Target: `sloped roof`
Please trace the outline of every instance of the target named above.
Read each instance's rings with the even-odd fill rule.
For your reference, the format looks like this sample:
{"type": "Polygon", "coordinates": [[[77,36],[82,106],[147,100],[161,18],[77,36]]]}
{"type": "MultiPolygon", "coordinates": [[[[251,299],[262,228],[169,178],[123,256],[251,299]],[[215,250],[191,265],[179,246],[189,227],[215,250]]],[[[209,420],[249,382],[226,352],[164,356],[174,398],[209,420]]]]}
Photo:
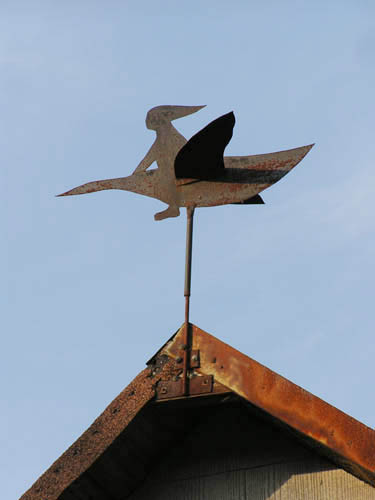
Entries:
{"type": "Polygon", "coordinates": [[[124,391],[118,396],[83,434],[36,482],[21,498],[21,500],[73,500],[77,498],[101,499],[105,498],[122,499],[127,497],[143,480],[165,449],[188,432],[197,420],[202,418],[209,406],[233,398],[241,401],[251,413],[256,414],[294,435],[297,439],[357,477],[375,486],[375,431],[366,426],[281,376],[195,326],[191,324],[192,334],[192,348],[199,351],[199,367],[194,369],[195,378],[214,376],[211,394],[170,399],[164,394],[160,400],[160,388],[179,377],[181,366],[179,362],[183,333],[183,327],[168,341],[148,363],[148,368],[142,371],[124,391]]]}

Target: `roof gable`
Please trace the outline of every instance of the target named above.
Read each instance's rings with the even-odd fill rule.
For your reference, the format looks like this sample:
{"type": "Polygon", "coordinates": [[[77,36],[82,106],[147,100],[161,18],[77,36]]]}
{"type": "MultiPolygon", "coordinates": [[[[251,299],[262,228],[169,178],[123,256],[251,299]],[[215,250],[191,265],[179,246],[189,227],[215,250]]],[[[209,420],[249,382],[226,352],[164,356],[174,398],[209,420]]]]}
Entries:
{"type": "Polygon", "coordinates": [[[183,327],[166,343],[150,361],[147,366],[119,396],[115,399],[90,427],[37,481],[21,498],[21,500],[71,500],[76,498],[74,491],[81,493],[83,489],[90,493],[92,499],[103,498],[103,487],[111,489],[110,498],[123,498],[137,487],[160,455],[176,437],[188,432],[196,419],[202,415],[205,407],[233,397],[239,399],[253,415],[263,418],[291,433],[302,443],[313,448],[321,455],[327,457],[352,474],[375,486],[375,432],[361,423],[233,348],[195,326],[191,325],[192,349],[199,352],[199,361],[194,369],[194,382],[206,382],[211,376],[212,384],[209,393],[185,398],[169,398],[165,391],[179,376],[181,370],[180,357],[183,334],[183,327]],[[108,485],[96,482],[98,477],[107,478],[108,485]],[[116,473],[116,460],[121,461],[121,472],[116,473]]]}
{"type": "MultiPolygon", "coordinates": [[[[200,351],[200,373],[213,376],[215,381],[225,386],[274,420],[294,431],[303,439],[351,473],[375,486],[375,431],[254,360],[192,324],[192,348],[200,351]]],[[[178,354],[178,347],[181,343],[182,327],[174,338],[164,348],[164,353],[175,359],[178,354]]]]}

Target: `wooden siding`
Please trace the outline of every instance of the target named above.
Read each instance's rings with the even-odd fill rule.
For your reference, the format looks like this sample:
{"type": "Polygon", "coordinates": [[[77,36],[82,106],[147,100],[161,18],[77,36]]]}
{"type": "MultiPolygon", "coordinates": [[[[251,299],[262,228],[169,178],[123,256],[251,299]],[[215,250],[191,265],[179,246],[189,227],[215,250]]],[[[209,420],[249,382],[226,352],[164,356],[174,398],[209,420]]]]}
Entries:
{"type": "Polygon", "coordinates": [[[149,476],[141,488],[137,489],[129,498],[135,500],[246,500],[375,500],[375,489],[306,448],[293,437],[276,427],[253,416],[242,405],[232,405],[214,408],[209,416],[199,423],[184,440],[171,447],[149,476]]]}

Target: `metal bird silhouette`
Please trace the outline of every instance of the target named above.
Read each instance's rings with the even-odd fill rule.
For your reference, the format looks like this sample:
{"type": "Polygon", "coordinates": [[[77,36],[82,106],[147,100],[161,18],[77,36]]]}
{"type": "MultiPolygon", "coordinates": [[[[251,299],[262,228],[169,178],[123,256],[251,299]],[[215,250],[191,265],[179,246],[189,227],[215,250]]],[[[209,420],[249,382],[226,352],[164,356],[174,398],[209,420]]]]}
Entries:
{"type": "Polygon", "coordinates": [[[175,129],[171,121],[199,111],[205,106],[181,106],[163,105],[151,109],[146,116],[146,127],[156,131],[156,140],[132,174],[126,177],[95,181],[84,184],[57,196],[77,195],[110,189],[125,190],[155,198],[167,204],[169,208],[154,215],[156,221],[180,215],[180,207],[206,207],[230,204],[255,204],[264,203],[259,193],[278,181],[300,162],[314,144],[284,151],[265,154],[245,156],[224,156],[224,151],[232,136],[235,119],[233,112],[224,115],[211,122],[188,141],[175,129]],[[154,161],[159,168],[148,170],[154,161]]]}

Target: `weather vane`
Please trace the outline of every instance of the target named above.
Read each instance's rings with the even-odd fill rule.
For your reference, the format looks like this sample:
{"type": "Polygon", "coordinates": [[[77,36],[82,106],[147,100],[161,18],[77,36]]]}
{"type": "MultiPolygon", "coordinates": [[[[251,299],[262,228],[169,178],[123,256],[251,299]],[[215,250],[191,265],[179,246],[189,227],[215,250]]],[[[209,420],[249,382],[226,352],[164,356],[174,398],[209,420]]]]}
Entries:
{"type": "Polygon", "coordinates": [[[184,106],[164,105],[153,108],[147,113],[146,127],[156,131],[156,140],[138,166],[130,176],[89,182],[57,196],[79,195],[109,189],[118,189],[133,192],[158,199],[167,204],[167,209],[154,215],[156,221],[179,216],[181,207],[187,207],[187,219],[185,281],[185,320],[183,354],[183,395],[187,395],[189,390],[189,365],[191,345],[189,322],[193,219],[195,208],[216,206],[230,204],[264,204],[259,193],[279,180],[301,161],[314,144],[274,153],[245,156],[232,156],[224,157],[224,151],[232,136],[235,119],[233,112],[223,115],[210,123],[187,141],[172,125],[172,121],[199,111],[205,106],[184,106]],[[148,170],[155,161],[158,168],[148,170]]]}

